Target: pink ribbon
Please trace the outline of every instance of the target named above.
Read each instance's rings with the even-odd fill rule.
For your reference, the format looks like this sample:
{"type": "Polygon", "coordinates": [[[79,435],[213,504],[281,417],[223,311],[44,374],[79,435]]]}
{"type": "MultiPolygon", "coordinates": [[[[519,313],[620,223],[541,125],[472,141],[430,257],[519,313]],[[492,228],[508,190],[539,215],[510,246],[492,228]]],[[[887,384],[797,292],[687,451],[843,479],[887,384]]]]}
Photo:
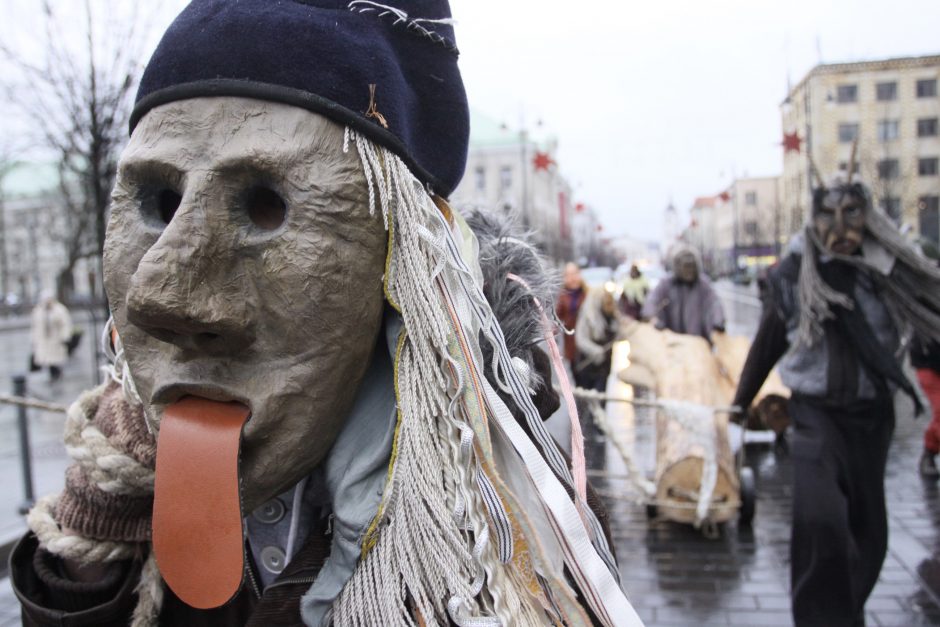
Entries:
{"type": "MultiPolygon", "coordinates": [[[[565,400],[571,424],[571,443],[572,473],[574,481],[574,487],[579,501],[578,506],[587,502],[586,489],[586,465],[584,451],[584,441],[573,393],[559,350],[554,337],[553,328],[539,300],[533,296],[533,300],[541,315],[544,335],[548,348],[553,367],[558,377],[562,395],[565,400]]],[[[509,273],[507,279],[517,282],[531,293],[531,288],[525,280],[515,274],[509,273]]]]}

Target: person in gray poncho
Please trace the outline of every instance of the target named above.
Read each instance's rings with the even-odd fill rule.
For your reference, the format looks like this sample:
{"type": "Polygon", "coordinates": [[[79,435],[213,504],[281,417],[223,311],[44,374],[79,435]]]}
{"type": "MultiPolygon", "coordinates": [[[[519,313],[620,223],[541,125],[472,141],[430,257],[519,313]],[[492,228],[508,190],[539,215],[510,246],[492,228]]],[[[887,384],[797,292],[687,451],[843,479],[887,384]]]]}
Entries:
{"type": "Polygon", "coordinates": [[[734,404],[746,410],[778,359],[780,376],[792,392],[789,408],[795,430],[790,443],[794,478],[791,553],[792,612],[796,625],[864,625],[864,605],[878,578],[887,547],[887,522],[884,492],[884,470],[895,421],[893,395],[899,389],[911,396],[919,408],[916,391],[900,367],[903,339],[910,329],[934,338],[940,335],[940,271],[909,244],[884,213],[872,206],[868,189],[850,180],[838,180],[814,190],[811,222],[791,241],[787,254],[769,276],[769,302],[743,369],[734,404]]]}
{"type": "Polygon", "coordinates": [[[642,319],[653,321],[658,329],[668,329],[674,332],[701,336],[708,339],[713,331],[724,332],[725,317],[723,308],[708,279],[701,275],[701,263],[695,250],[688,246],[682,245],[675,250],[672,256],[673,274],[657,286],[646,300],[642,310],[642,319]]]}

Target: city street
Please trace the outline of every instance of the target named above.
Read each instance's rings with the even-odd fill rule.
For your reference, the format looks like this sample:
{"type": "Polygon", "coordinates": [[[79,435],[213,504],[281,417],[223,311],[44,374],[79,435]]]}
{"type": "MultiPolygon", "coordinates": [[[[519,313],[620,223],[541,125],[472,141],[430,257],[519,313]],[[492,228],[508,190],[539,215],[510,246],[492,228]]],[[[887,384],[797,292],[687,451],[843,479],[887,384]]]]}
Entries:
{"type": "MultiPolygon", "coordinates": [[[[596,471],[591,482],[603,493],[610,510],[623,587],[648,626],[764,625],[781,626],[792,625],[789,610],[790,463],[785,452],[777,452],[771,445],[747,445],[746,464],[754,469],[757,480],[756,516],[750,529],[728,523],[713,540],[688,525],[647,519],[645,510],[626,495],[633,494],[624,479],[611,479],[626,472],[615,448],[596,441],[587,451],[600,452],[602,463],[591,464],[596,471]]],[[[880,580],[867,605],[867,624],[897,627],[940,624],[940,562],[937,557],[940,528],[940,500],[936,482],[922,482],[915,466],[922,447],[922,434],[927,420],[913,420],[910,405],[899,407],[896,434],[890,453],[886,482],[890,530],[889,551],[880,580]]],[[[609,413],[640,467],[651,470],[654,457],[654,416],[652,410],[633,409],[623,404],[610,404],[609,413]]],[[[728,333],[753,335],[760,311],[755,286],[742,287],[720,282],[717,286],[729,318],[728,333]]],[[[608,393],[621,396],[629,393],[627,387],[611,378],[608,393]]]]}
{"type": "MultiPolygon", "coordinates": [[[[725,525],[713,539],[687,525],[648,519],[646,509],[627,485],[625,465],[615,447],[594,435],[586,442],[592,481],[608,505],[624,589],[648,626],[790,625],[788,567],[791,464],[785,452],[768,445],[748,445],[746,460],[757,476],[757,509],[752,528],[739,528],[735,522],[725,525]]],[[[867,625],[886,626],[940,625],[940,541],[940,493],[936,483],[923,483],[915,470],[926,420],[912,420],[910,407],[903,407],[898,417],[895,439],[891,449],[886,484],[891,530],[889,553],[879,583],[867,606],[867,625]]],[[[0,475],[6,487],[0,498],[0,538],[5,542],[20,534],[25,527],[16,511],[23,499],[14,408],[0,406],[0,475]]],[[[63,416],[30,411],[36,494],[59,490],[66,461],[60,439],[63,416]]],[[[619,437],[640,467],[649,470],[653,465],[654,412],[611,402],[607,408],[619,437]]],[[[46,373],[35,373],[29,377],[30,395],[65,403],[92,382],[89,323],[81,322],[89,329],[59,386],[49,386],[46,373]]],[[[752,335],[760,313],[755,288],[718,284],[729,318],[728,333],[752,335]]],[[[23,370],[29,355],[25,329],[11,322],[0,330],[0,345],[7,356],[0,369],[8,387],[11,374],[23,370]]],[[[7,578],[0,580],[0,627],[19,624],[18,607],[7,578]]],[[[607,391],[620,397],[633,393],[612,377],[607,391]]]]}

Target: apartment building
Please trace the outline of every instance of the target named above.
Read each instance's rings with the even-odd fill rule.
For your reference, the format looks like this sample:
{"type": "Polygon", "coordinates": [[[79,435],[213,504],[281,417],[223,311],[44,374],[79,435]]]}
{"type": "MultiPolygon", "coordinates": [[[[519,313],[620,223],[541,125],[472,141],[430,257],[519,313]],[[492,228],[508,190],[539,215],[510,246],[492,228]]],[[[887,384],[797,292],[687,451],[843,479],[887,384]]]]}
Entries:
{"type": "Polygon", "coordinates": [[[910,226],[917,233],[936,242],[940,239],[940,82],[940,55],[833,64],[823,64],[814,68],[790,91],[781,108],[784,143],[784,164],[781,191],[781,231],[786,234],[794,233],[807,217],[811,191],[815,185],[812,161],[825,180],[837,172],[848,168],[853,146],[857,144],[858,174],[871,189],[874,202],[899,222],[910,226]]]}

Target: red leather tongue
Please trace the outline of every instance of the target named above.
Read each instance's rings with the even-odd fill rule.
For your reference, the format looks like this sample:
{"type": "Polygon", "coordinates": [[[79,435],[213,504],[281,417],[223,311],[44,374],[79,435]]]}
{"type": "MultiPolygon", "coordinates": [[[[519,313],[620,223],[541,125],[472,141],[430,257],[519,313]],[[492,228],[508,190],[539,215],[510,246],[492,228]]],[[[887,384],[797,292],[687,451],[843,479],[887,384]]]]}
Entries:
{"type": "Polygon", "coordinates": [[[239,452],[242,427],[249,416],[249,408],[237,402],[218,402],[196,397],[186,397],[167,407],[160,425],[157,446],[153,523],[153,546],[158,567],[168,586],[183,601],[194,608],[207,609],[223,605],[239,591],[244,573],[243,521],[240,504],[239,483],[239,452]]]}

